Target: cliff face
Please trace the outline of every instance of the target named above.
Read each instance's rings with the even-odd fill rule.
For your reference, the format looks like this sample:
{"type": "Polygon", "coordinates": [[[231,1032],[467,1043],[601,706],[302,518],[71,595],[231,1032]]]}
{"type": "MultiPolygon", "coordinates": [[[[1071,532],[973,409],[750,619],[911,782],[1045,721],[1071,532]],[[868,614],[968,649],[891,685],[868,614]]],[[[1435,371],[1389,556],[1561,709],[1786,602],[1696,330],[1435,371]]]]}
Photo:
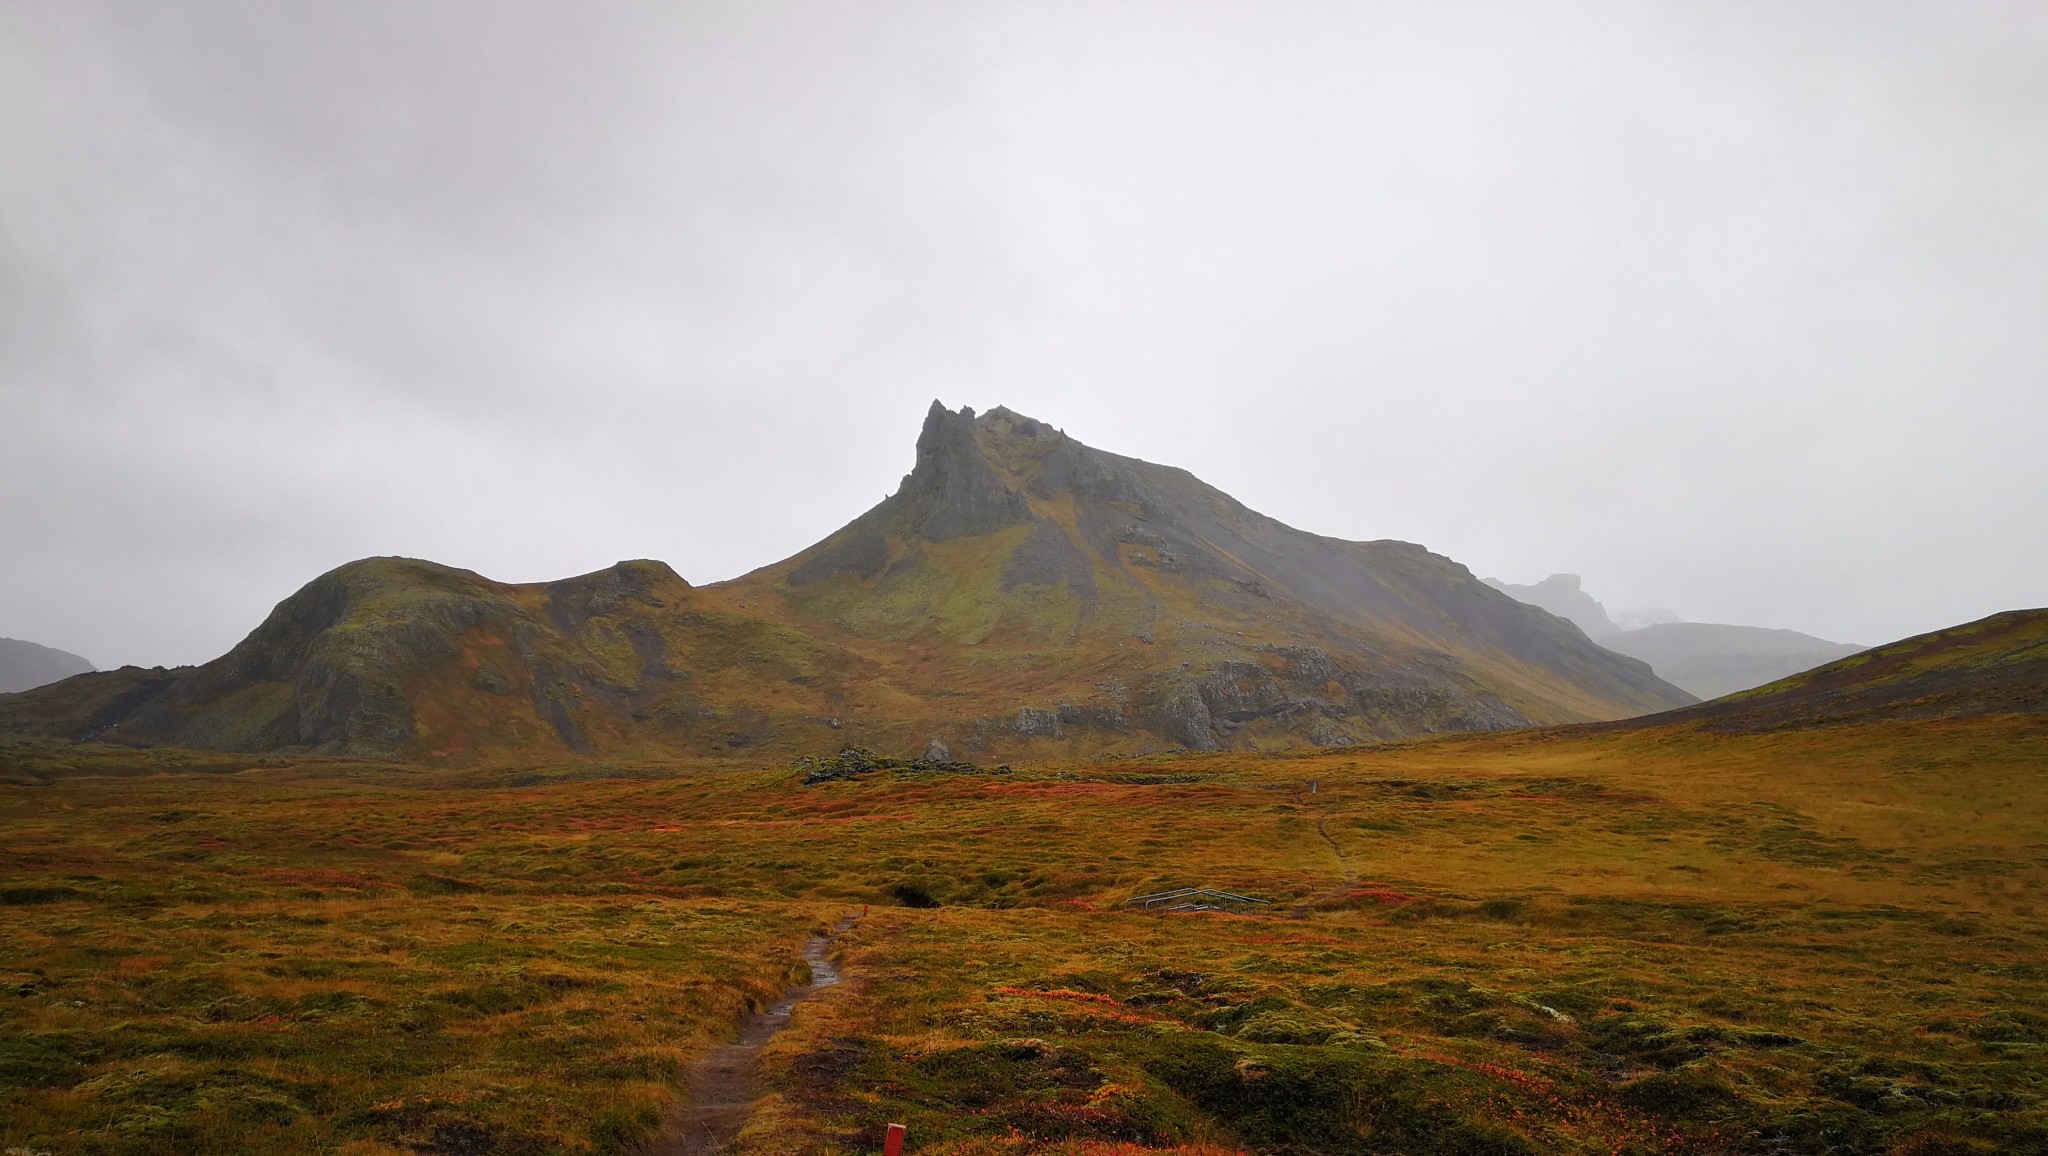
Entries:
{"type": "Polygon", "coordinates": [[[1691,701],[1636,661],[1596,647],[1573,625],[1483,585],[1459,564],[1406,542],[1348,542],[1301,532],[1250,510],[1184,471],[1094,450],[1044,424],[1000,408],[982,416],[933,405],[918,439],[915,466],[895,494],[803,554],[729,583],[694,589],[659,562],[633,562],[558,583],[511,585],[424,561],[373,558],[336,569],[287,599],[242,643],[213,663],[176,671],[119,670],[0,700],[0,733],[253,751],[288,750],[422,756],[672,753],[783,755],[853,742],[914,755],[934,741],[968,757],[1053,757],[1174,748],[1255,749],[1627,716],[1691,701]]]}

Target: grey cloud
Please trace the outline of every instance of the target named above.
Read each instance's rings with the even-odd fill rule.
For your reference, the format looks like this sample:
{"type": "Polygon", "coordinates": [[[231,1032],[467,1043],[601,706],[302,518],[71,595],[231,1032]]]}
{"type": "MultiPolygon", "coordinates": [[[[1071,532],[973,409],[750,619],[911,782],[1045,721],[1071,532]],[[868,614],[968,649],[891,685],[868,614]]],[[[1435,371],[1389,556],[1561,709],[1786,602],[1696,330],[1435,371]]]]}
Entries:
{"type": "Polygon", "coordinates": [[[1323,534],[1414,539],[1513,582],[1576,571],[1604,601],[1873,642],[2048,597],[2048,454],[2048,210],[2048,18],[2031,4],[953,4],[81,3],[0,6],[0,631],[117,664],[210,658],[306,577],[359,554],[416,553],[515,580],[559,576],[649,554],[704,582],[783,557],[846,521],[894,486],[926,402],[1011,405],[1104,447],[1186,466],[1259,509],[1323,534]]]}

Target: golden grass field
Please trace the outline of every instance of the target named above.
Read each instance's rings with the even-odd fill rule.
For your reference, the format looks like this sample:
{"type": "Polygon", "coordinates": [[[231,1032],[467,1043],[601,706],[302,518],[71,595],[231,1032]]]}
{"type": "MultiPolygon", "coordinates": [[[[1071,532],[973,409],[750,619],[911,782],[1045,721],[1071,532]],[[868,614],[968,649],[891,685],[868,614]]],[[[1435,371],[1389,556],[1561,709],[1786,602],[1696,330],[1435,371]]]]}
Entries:
{"type": "Polygon", "coordinates": [[[688,1060],[803,974],[799,946],[851,908],[871,911],[835,942],[848,982],[806,1003],[766,1053],[767,1096],[741,1138],[748,1152],[877,1152],[883,1123],[907,1122],[913,1152],[973,1154],[1141,1150],[1402,1153],[1935,1153],[2048,1151],[2048,719],[2001,716],[1730,736],[1684,727],[1519,732],[1295,755],[1160,756],[976,774],[885,771],[809,787],[788,768],[593,763],[453,769],[85,748],[7,747],[0,811],[0,1152],[622,1152],[653,1138],[688,1060]],[[1205,883],[1274,900],[1272,915],[1142,915],[1118,908],[1127,895],[1205,883]]]}

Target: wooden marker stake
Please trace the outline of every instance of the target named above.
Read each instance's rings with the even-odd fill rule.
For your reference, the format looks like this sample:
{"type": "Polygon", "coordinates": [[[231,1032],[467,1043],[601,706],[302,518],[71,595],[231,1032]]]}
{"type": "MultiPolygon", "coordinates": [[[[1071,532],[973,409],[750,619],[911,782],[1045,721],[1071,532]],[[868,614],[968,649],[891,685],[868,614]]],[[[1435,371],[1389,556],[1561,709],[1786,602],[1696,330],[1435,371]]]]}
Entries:
{"type": "Polygon", "coordinates": [[[887,1130],[884,1149],[884,1156],[900,1156],[905,1138],[906,1126],[899,1123],[892,1123],[887,1126],[887,1130]]]}

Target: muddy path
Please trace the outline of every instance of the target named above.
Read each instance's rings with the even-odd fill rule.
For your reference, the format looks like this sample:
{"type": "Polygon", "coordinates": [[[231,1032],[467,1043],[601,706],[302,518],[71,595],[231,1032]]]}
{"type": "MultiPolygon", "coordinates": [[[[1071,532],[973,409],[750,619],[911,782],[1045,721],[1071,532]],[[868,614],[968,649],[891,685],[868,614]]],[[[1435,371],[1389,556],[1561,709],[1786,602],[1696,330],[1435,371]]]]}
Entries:
{"type": "MultiPolygon", "coordinates": [[[[840,972],[828,957],[832,937],[823,934],[810,937],[802,952],[811,972],[811,983],[786,990],[776,1004],[742,1019],[737,1041],[715,1045],[688,1070],[688,1100],[670,1117],[662,1138],[644,1150],[650,1156],[709,1156],[726,1151],[733,1143],[760,1096],[758,1066],[761,1047],[789,1024],[797,1004],[840,982],[840,972]]],[[[833,932],[842,932],[858,921],[852,915],[839,921],[833,932]]]]}
{"type": "Polygon", "coordinates": [[[1315,825],[1316,834],[1328,847],[1335,857],[1341,871],[1343,880],[1340,884],[1296,907],[1293,912],[1294,918],[1306,918],[1311,909],[1343,898],[1356,886],[1358,878],[1356,867],[1336,838],[1330,834],[1327,824],[1332,811],[1326,810],[1318,815],[1315,825]]]}

